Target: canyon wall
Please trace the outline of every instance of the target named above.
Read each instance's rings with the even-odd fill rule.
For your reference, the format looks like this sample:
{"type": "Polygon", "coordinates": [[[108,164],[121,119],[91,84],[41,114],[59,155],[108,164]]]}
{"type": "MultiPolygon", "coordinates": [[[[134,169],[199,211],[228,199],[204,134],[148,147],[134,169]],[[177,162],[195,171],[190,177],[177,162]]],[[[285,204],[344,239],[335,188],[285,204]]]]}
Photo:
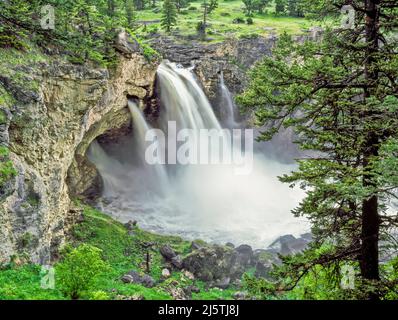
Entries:
{"type": "Polygon", "coordinates": [[[2,187],[0,209],[0,263],[7,263],[13,255],[21,259],[28,256],[30,261],[43,264],[47,263],[56,256],[57,249],[64,242],[69,228],[79,214],[71,200],[71,195],[84,193],[93,183],[93,179],[98,179],[95,168],[90,167],[84,156],[87,148],[93,139],[106,132],[128,125],[131,121],[127,107],[127,97],[133,97],[141,101],[142,105],[152,98],[156,73],[157,63],[150,63],[139,53],[129,52],[129,47],[120,57],[116,70],[111,71],[82,65],[75,65],[57,60],[49,62],[43,62],[24,71],[27,80],[39,83],[37,91],[28,92],[24,85],[20,86],[11,78],[2,79],[2,85],[16,97],[16,102],[7,108],[1,106],[7,116],[6,123],[1,126],[1,144],[9,147],[10,157],[18,174],[2,187]]]}

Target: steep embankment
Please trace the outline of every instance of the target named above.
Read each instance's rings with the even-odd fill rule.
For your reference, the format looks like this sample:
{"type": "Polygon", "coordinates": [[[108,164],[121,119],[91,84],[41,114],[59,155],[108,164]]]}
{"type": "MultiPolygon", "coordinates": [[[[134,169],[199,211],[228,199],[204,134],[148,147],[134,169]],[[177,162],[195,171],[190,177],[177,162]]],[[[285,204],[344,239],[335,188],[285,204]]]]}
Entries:
{"type": "Polygon", "coordinates": [[[20,53],[5,49],[1,52],[5,57],[1,63],[2,74],[0,78],[4,99],[0,100],[4,116],[1,127],[1,145],[9,147],[9,154],[17,173],[1,187],[0,223],[0,263],[7,262],[11,256],[24,253],[32,262],[47,263],[63,241],[68,228],[73,222],[76,212],[71,202],[71,195],[83,194],[91,187],[96,178],[96,170],[86,163],[83,156],[91,141],[108,130],[115,129],[128,125],[130,118],[127,108],[127,96],[137,97],[143,103],[148,103],[152,96],[157,64],[148,62],[143,55],[136,51],[131,42],[120,42],[119,46],[123,51],[115,70],[110,71],[83,65],[74,65],[64,62],[60,57],[56,59],[34,53],[20,53]]]}

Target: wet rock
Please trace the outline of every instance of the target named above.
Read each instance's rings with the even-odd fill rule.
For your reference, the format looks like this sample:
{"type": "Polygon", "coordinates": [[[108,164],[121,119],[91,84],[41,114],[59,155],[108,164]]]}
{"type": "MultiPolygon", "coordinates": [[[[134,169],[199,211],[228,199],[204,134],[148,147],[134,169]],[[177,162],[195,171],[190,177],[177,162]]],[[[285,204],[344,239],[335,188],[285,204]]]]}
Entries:
{"type": "Polygon", "coordinates": [[[148,288],[151,288],[155,286],[155,280],[151,277],[148,275],[141,275],[139,272],[135,271],[131,271],[127,274],[125,275],[120,279],[125,283],[131,283],[140,284],[148,288]]]}

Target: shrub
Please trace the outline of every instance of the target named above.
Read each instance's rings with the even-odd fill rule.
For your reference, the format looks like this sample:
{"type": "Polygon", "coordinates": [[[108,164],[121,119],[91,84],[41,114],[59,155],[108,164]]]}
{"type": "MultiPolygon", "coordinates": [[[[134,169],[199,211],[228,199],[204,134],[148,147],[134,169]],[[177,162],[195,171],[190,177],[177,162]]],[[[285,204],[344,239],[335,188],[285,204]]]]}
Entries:
{"type": "Polygon", "coordinates": [[[105,272],[109,268],[107,263],[102,259],[101,255],[102,251],[99,249],[90,245],[83,244],[68,253],[63,261],[57,265],[56,272],[57,280],[63,293],[73,299],[78,299],[84,291],[90,289],[98,276],[105,272]]]}
{"type": "Polygon", "coordinates": [[[245,22],[244,18],[238,17],[234,19],[233,19],[232,23],[235,24],[244,24],[245,22]]]}
{"type": "Polygon", "coordinates": [[[247,17],[246,23],[249,25],[253,25],[254,23],[253,19],[250,17],[248,19],[247,17]]]}

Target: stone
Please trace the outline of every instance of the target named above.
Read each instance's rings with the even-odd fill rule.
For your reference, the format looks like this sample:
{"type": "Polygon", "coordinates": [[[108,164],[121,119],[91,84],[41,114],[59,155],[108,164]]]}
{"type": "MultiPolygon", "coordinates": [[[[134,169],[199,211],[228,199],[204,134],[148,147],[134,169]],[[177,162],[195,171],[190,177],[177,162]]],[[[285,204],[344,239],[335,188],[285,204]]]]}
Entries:
{"type": "Polygon", "coordinates": [[[115,44],[115,48],[120,52],[124,54],[129,55],[136,53],[142,53],[142,50],[140,44],[126,32],[125,31],[121,31],[120,33],[119,31],[115,44]]]}
{"type": "Polygon", "coordinates": [[[235,279],[240,278],[247,269],[245,259],[239,257],[239,253],[230,248],[224,246],[215,245],[211,246],[206,246],[194,251],[183,258],[183,267],[194,275],[197,279],[208,282],[213,282],[226,278],[235,279]]]}
{"type": "Polygon", "coordinates": [[[170,260],[171,263],[176,269],[181,270],[183,267],[183,263],[181,258],[179,255],[174,257],[170,260]]]}
{"type": "Polygon", "coordinates": [[[191,285],[187,287],[183,290],[187,293],[187,295],[191,296],[193,292],[194,293],[200,293],[200,289],[197,287],[193,285],[191,285]]]}
{"type": "Polygon", "coordinates": [[[193,250],[197,250],[201,248],[202,246],[201,244],[195,241],[192,241],[191,244],[191,249],[193,250]]]}
{"type": "Polygon", "coordinates": [[[171,273],[169,269],[165,268],[166,269],[163,269],[161,274],[162,276],[162,278],[166,279],[170,277],[171,275],[171,273]]]}
{"type": "Polygon", "coordinates": [[[195,278],[195,276],[190,272],[186,270],[183,270],[183,275],[187,278],[191,280],[194,280],[195,278]]]}
{"type": "Polygon", "coordinates": [[[180,256],[168,245],[166,245],[160,248],[160,252],[164,259],[168,262],[174,267],[179,270],[181,270],[183,267],[182,260],[180,256]]]}
{"type": "Polygon", "coordinates": [[[122,282],[127,283],[131,283],[140,284],[148,288],[151,288],[155,286],[155,280],[151,277],[148,275],[141,275],[139,272],[135,271],[131,271],[125,275],[121,278],[122,282]]]}
{"type": "Polygon", "coordinates": [[[166,289],[170,294],[173,298],[175,300],[188,300],[190,295],[183,289],[178,287],[170,287],[166,289]]]}
{"type": "Polygon", "coordinates": [[[233,296],[235,300],[246,300],[247,296],[246,293],[242,292],[235,292],[233,296]]]}
{"type": "Polygon", "coordinates": [[[128,231],[133,231],[134,229],[137,225],[137,221],[135,220],[131,220],[124,225],[128,231]]]}
{"type": "Polygon", "coordinates": [[[168,245],[167,245],[160,247],[160,252],[162,256],[163,256],[166,261],[169,261],[177,256],[176,252],[168,245]]]}

